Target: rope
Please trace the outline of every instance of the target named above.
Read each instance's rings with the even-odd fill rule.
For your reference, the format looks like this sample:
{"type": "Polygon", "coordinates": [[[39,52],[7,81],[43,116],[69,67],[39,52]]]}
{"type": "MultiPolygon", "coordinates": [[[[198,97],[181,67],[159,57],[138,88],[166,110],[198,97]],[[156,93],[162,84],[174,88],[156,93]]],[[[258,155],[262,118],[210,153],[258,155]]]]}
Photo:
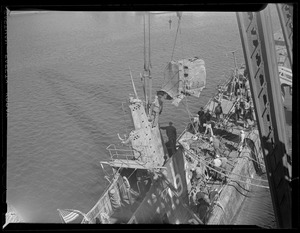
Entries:
{"type": "Polygon", "coordinates": [[[178,20],[178,23],[177,30],[174,43],[173,48],[171,59],[171,61],[172,61],[174,53],[175,45],[176,45],[177,37],[180,25],[181,19],[180,17],[178,20]]]}
{"type": "Polygon", "coordinates": [[[186,95],[185,102],[186,100],[186,106],[183,102],[183,104],[185,107],[189,117],[190,122],[194,130],[195,131],[193,132],[198,132],[198,130],[196,131],[196,130],[192,121],[191,120],[191,119],[193,116],[189,110],[188,106],[187,97],[186,95]]]}
{"type": "MultiPolygon", "coordinates": [[[[257,164],[262,166],[265,167],[265,165],[260,163],[257,161],[248,156],[242,156],[238,158],[243,158],[244,157],[250,159],[248,160],[252,160],[252,161],[257,163],[257,164]]],[[[251,152],[255,153],[251,150],[250,148],[251,152]]],[[[246,153],[251,154],[249,152],[246,153]]]]}
{"type": "Polygon", "coordinates": [[[150,68],[152,68],[150,54],[151,56],[150,51],[151,53],[150,39],[150,13],[147,15],[149,16],[148,23],[149,37],[149,60],[148,63],[149,61],[148,65],[149,75],[150,77],[150,68]]]}
{"type": "MultiPolygon", "coordinates": [[[[199,162],[210,169],[213,170],[218,173],[222,175],[228,176],[225,173],[218,171],[217,170],[213,168],[208,166],[207,163],[212,164],[211,162],[208,162],[204,160],[206,162],[202,162],[203,160],[198,157],[194,155],[189,151],[185,150],[190,156],[193,156],[193,159],[197,160],[199,162]]],[[[245,176],[240,175],[232,172],[228,172],[231,174],[246,178],[247,178],[261,182],[261,181],[264,182],[268,182],[265,180],[261,180],[245,176]]],[[[251,185],[261,187],[270,189],[268,188],[270,187],[266,186],[260,185],[248,183],[248,182],[241,181],[233,179],[229,179],[231,180],[244,183],[251,185]]],[[[220,167],[221,170],[225,170],[226,171],[225,169],[220,167]]]]}
{"type": "MultiPolygon", "coordinates": [[[[247,198],[258,198],[271,197],[268,195],[247,195],[245,194],[236,187],[235,185],[231,184],[228,183],[228,186],[231,186],[235,188],[239,193],[247,198]]],[[[252,191],[247,189],[246,189],[242,187],[235,181],[239,186],[239,187],[245,191],[250,192],[252,191]]],[[[255,193],[261,193],[261,191],[255,191],[255,193]]]]}
{"type": "Polygon", "coordinates": [[[143,15],[144,23],[144,70],[146,71],[147,70],[146,65],[146,30],[145,26],[146,28],[145,23],[145,14],[143,15]]]}
{"type": "MultiPolygon", "coordinates": [[[[177,72],[173,75],[171,79],[169,79],[169,81],[163,86],[166,86],[175,76],[179,73],[179,69],[178,72],[177,72]]],[[[179,80],[168,90],[165,91],[167,92],[172,89],[175,85],[177,85],[178,82],[179,84],[179,80]]],[[[166,67],[167,67],[167,66],[166,65],[166,67]]],[[[166,71],[166,68],[165,69],[166,71]]],[[[162,88],[163,88],[163,87],[162,86],[162,88]]]]}

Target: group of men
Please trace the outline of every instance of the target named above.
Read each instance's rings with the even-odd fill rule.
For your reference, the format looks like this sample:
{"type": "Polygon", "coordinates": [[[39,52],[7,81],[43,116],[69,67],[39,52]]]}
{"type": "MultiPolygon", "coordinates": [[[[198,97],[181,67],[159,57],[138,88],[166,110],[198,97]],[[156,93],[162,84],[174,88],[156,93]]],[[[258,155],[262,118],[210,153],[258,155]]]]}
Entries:
{"type": "MultiPolygon", "coordinates": [[[[213,153],[210,164],[210,170],[212,175],[215,180],[219,180],[226,183],[227,181],[228,172],[230,171],[230,164],[227,159],[223,154],[221,150],[221,144],[219,138],[214,133],[214,122],[210,120],[212,119],[211,113],[207,109],[205,113],[203,106],[198,113],[199,121],[199,131],[205,127],[204,136],[208,133],[209,135],[209,142],[213,149],[213,153]]],[[[235,106],[235,110],[234,115],[236,125],[238,120],[242,117],[244,124],[244,128],[249,128],[248,119],[252,121],[254,120],[253,109],[254,109],[253,102],[251,98],[249,80],[244,77],[248,76],[245,73],[241,80],[240,79],[236,80],[234,92],[238,100],[235,106]]],[[[216,99],[218,104],[215,109],[216,123],[220,123],[223,112],[221,104],[222,94],[220,91],[216,99]]],[[[196,191],[194,196],[195,200],[203,200],[208,203],[212,203],[209,199],[207,194],[200,190],[196,191]]],[[[237,147],[238,152],[241,152],[245,144],[245,134],[244,130],[240,130],[240,142],[238,148],[237,147]]]]}
{"type": "MultiPolygon", "coordinates": [[[[213,169],[212,168],[215,178],[224,181],[226,181],[226,171],[228,171],[229,170],[227,158],[222,155],[223,154],[221,150],[221,144],[219,138],[215,135],[213,130],[214,124],[214,122],[210,120],[212,117],[209,111],[204,112],[204,108],[202,107],[201,107],[199,113],[198,111],[199,123],[199,132],[201,128],[201,126],[205,127],[205,131],[203,135],[204,137],[208,132],[209,138],[209,142],[213,149],[213,159],[211,164],[213,169]]],[[[215,113],[217,121],[217,122],[221,120],[220,115],[223,114],[223,113],[220,101],[215,109],[215,113]]],[[[239,153],[242,149],[244,144],[245,137],[245,133],[242,129],[241,131],[240,138],[240,145],[238,149],[239,153]]],[[[251,108],[246,104],[245,103],[244,108],[242,113],[247,116],[251,113],[247,111],[251,108]]],[[[239,104],[238,107],[240,107],[239,104]]]]}
{"type": "Polygon", "coordinates": [[[244,126],[245,128],[249,128],[248,119],[252,121],[253,121],[253,103],[251,99],[248,100],[240,99],[235,106],[235,122],[237,125],[237,121],[241,118],[243,118],[244,126]]]}

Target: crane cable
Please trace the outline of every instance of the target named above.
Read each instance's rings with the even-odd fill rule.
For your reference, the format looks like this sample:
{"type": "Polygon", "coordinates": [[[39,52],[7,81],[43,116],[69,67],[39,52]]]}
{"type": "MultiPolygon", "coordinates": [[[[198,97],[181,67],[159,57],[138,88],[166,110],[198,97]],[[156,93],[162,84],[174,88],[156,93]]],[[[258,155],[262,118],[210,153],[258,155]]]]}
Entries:
{"type": "Polygon", "coordinates": [[[146,31],[145,26],[145,14],[143,15],[144,29],[144,71],[146,71],[146,34],[145,29],[146,31]]]}
{"type": "Polygon", "coordinates": [[[172,61],[174,53],[174,50],[176,45],[177,37],[180,25],[181,20],[181,16],[178,15],[178,21],[177,30],[174,43],[172,52],[171,61],[172,61]]]}
{"type": "Polygon", "coordinates": [[[152,68],[151,61],[151,52],[150,37],[150,12],[148,15],[149,19],[148,17],[148,23],[149,37],[149,48],[148,55],[149,53],[148,61],[148,65],[149,77],[150,75],[150,68],[152,68]]]}

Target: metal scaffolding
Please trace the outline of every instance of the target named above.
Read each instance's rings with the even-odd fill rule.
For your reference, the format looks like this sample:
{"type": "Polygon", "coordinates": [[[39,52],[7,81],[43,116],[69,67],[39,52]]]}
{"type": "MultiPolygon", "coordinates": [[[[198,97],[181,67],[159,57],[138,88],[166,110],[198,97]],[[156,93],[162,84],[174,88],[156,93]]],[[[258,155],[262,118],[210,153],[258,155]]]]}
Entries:
{"type": "MultiPolygon", "coordinates": [[[[292,207],[291,196],[291,188],[290,184],[292,175],[291,163],[292,159],[290,154],[288,154],[288,139],[286,131],[286,123],[282,98],[281,99],[280,84],[273,32],[269,5],[265,10],[258,12],[250,12],[236,13],[243,49],[246,66],[249,72],[249,80],[254,104],[256,111],[256,115],[264,156],[273,204],[276,219],[278,227],[283,228],[291,228],[291,212],[292,207]]],[[[292,40],[290,32],[292,28],[287,29],[286,24],[282,24],[284,33],[287,37],[286,42],[290,60],[292,62],[292,56],[291,52],[292,40]]],[[[291,15],[289,19],[292,19],[292,12],[288,11],[291,15]]],[[[289,5],[289,10],[293,7],[289,5]]],[[[284,7],[280,9],[288,9],[284,7]]]]}

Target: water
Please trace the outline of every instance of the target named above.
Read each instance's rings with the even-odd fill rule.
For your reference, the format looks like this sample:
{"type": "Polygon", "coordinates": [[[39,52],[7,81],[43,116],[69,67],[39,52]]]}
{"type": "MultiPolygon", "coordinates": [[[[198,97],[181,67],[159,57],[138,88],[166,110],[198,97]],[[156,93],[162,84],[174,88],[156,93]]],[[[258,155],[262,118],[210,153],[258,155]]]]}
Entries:
{"type": "MultiPolygon", "coordinates": [[[[7,141],[7,199],[21,215],[25,222],[44,223],[57,223],[61,222],[56,208],[71,208],[86,212],[94,205],[107,184],[98,161],[109,159],[105,148],[111,143],[121,146],[116,133],[126,133],[126,126],[122,109],[122,101],[126,100],[132,91],[128,66],[132,71],[138,92],[142,96],[142,87],[139,76],[143,69],[143,16],[132,12],[48,12],[44,14],[10,15],[7,21],[7,73],[8,88],[7,141]]],[[[225,13],[205,12],[183,14],[181,29],[174,55],[174,60],[196,56],[205,60],[207,73],[207,86],[199,99],[190,97],[185,104],[193,115],[208,101],[215,91],[217,84],[225,80],[225,76],[233,65],[233,60],[228,52],[237,49],[237,60],[239,64],[243,63],[242,50],[235,14],[231,12],[225,13]]],[[[158,90],[163,81],[163,70],[171,57],[177,24],[176,13],[151,15],[151,57],[153,81],[153,91],[158,90]],[[171,17],[173,21],[171,30],[168,22],[171,17]]],[[[184,105],[174,108],[169,102],[165,102],[164,109],[160,121],[162,126],[172,120],[179,133],[182,131],[189,117],[184,105]]]]}
{"type": "MultiPolygon", "coordinates": [[[[277,227],[274,214],[270,190],[265,188],[256,186],[252,186],[249,191],[246,195],[246,197],[243,202],[240,209],[235,217],[232,221],[232,224],[237,225],[255,225],[259,227],[266,228],[275,228],[277,227]]],[[[266,174],[261,176],[255,175],[254,178],[259,179],[267,180],[266,174]]],[[[255,184],[264,185],[267,183],[263,182],[259,182],[255,184]]]]}

